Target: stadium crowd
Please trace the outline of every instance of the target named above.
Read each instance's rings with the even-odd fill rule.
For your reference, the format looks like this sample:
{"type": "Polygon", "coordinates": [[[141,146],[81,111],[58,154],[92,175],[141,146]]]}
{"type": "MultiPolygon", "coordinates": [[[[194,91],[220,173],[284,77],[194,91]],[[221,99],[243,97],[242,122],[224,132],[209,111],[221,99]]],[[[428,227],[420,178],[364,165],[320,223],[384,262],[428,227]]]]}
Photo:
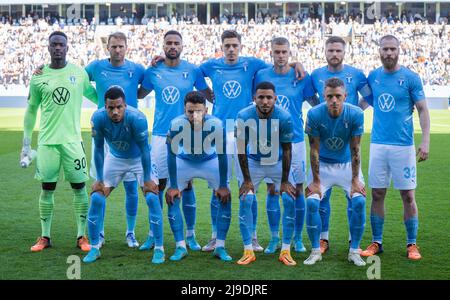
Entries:
{"type": "MultiPolygon", "coordinates": [[[[408,22],[393,22],[386,19],[371,25],[363,25],[351,19],[331,19],[328,24],[322,23],[317,19],[306,18],[303,23],[295,22],[284,24],[269,19],[263,26],[251,20],[246,24],[238,21],[233,24],[224,23],[215,25],[194,25],[183,22],[174,25],[170,22],[149,20],[145,25],[124,25],[119,29],[126,33],[129,41],[127,58],[145,66],[149,65],[152,57],[162,53],[163,34],[170,29],[180,30],[184,40],[183,58],[197,65],[208,58],[222,56],[220,36],[225,29],[235,29],[242,34],[243,55],[255,56],[270,62],[270,40],[276,36],[284,36],[290,41],[294,59],[302,63],[309,72],[325,64],[324,49],[325,36],[334,35],[348,36],[349,40],[345,63],[361,69],[367,74],[373,69],[379,67],[378,50],[377,42],[382,35],[393,34],[401,40],[401,48],[400,63],[420,74],[425,85],[450,85],[450,32],[448,24],[432,25],[426,21],[408,22]]],[[[48,35],[55,30],[62,30],[67,34],[70,41],[68,59],[75,64],[86,66],[92,60],[105,57],[107,53],[105,47],[105,36],[118,28],[111,26],[99,31],[101,27],[83,20],[79,26],[65,26],[56,22],[52,25],[45,19],[29,19],[24,20],[19,27],[8,24],[0,24],[0,83],[6,87],[10,84],[23,84],[28,86],[33,70],[50,59],[47,49],[48,35]]]]}

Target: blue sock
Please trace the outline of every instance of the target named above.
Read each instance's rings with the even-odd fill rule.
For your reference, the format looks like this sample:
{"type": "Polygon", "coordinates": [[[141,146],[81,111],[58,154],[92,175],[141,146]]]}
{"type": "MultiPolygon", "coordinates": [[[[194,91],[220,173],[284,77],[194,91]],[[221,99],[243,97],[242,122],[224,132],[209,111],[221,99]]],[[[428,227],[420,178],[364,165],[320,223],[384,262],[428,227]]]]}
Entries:
{"type": "Polygon", "coordinates": [[[104,222],[105,218],[106,204],[106,200],[103,206],[102,205],[102,210],[101,214],[102,214],[100,229],[100,234],[101,232],[104,236],[104,222]]]}
{"type": "Polygon", "coordinates": [[[178,242],[184,240],[184,227],[182,215],[180,207],[180,198],[175,198],[174,202],[172,205],[168,205],[168,217],[170,226],[172,231],[174,235],[175,241],[178,242]]]}
{"type": "Polygon", "coordinates": [[[382,243],[383,228],[384,222],[384,218],[374,214],[374,213],[371,214],[371,218],[372,236],[373,236],[372,241],[375,242],[382,243]]]}
{"type": "Polygon", "coordinates": [[[99,242],[99,236],[102,225],[103,214],[106,198],[101,194],[95,191],[91,196],[91,201],[89,210],[88,215],[88,231],[90,239],[91,245],[97,245],[99,242]]]}
{"type": "Polygon", "coordinates": [[[319,209],[322,227],[322,232],[328,232],[329,230],[329,223],[331,212],[330,200],[332,191],[331,187],[325,194],[321,201],[320,202],[320,207],[319,209]]]}
{"type": "Polygon", "coordinates": [[[220,205],[220,203],[214,192],[213,191],[210,202],[211,217],[212,231],[213,233],[217,233],[217,218],[220,205]]]}
{"type": "Polygon", "coordinates": [[[300,240],[302,240],[302,232],[305,219],[305,199],[303,193],[301,193],[295,200],[295,228],[294,239],[295,241],[300,240]]]}
{"type": "Polygon", "coordinates": [[[293,198],[286,193],[282,193],[283,209],[283,215],[282,230],[283,234],[282,238],[283,244],[291,244],[292,239],[295,227],[295,202],[293,198]]]}
{"type": "MultiPolygon", "coordinates": [[[[349,230],[349,235],[350,233],[349,239],[352,240],[351,229],[351,228],[352,208],[352,201],[346,194],[347,204],[347,214],[349,230]]],[[[364,198],[365,200],[365,197],[364,198]]]]}
{"type": "Polygon", "coordinates": [[[256,238],[257,223],[258,211],[258,207],[256,199],[256,194],[255,197],[255,202],[254,200],[251,208],[253,217],[252,234],[252,238],[256,238]]]}
{"type": "Polygon", "coordinates": [[[419,222],[417,216],[413,216],[404,222],[406,227],[407,235],[407,244],[416,244],[417,235],[419,222]]]}
{"type": "Polygon", "coordinates": [[[364,232],[365,220],[366,215],[365,212],[365,205],[366,201],[365,197],[361,195],[353,196],[351,200],[351,206],[352,210],[350,222],[351,243],[350,248],[353,249],[358,249],[364,232]]]}
{"type": "Polygon", "coordinates": [[[158,196],[161,209],[163,210],[164,196],[164,191],[159,191],[158,196]]]}
{"type": "Polygon", "coordinates": [[[134,232],[136,221],[137,212],[138,206],[138,184],[136,180],[134,181],[124,181],[123,184],[125,189],[126,199],[125,198],[127,225],[127,231],[130,232],[134,232]]]}
{"type": "Polygon", "coordinates": [[[272,195],[268,193],[266,197],[266,208],[269,226],[272,238],[273,237],[278,237],[279,235],[279,227],[281,215],[279,197],[279,195],[272,195]]]}
{"type": "Polygon", "coordinates": [[[252,243],[252,236],[253,220],[252,205],[256,198],[254,194],[246,195],[245,199],[240,198],[239,217],[239,224],[242,238],[244,245],[248,245],[252,243]]]}
{"type": "Polygon", "coordinates": [[[183,190],[182,195],[182,207],[187,230],[194,230],[196,221],[196,200],[194,188],[192,186],[192,189],[187,189],[183,190]]]}
{"type": "Polygon", "coordinates": [[[313,249],[319,249],[320,247],[321,220],[319,212],[320,201],[316,198],[309,197],[306,199],[307,209],[306,217],[307,231],[313,249]]]}
{"type": "Polygon", "coordinates": [[[149,211],[148,214],[148,218],[150,229],[152,230],[155,241],[155,246],[159,247],[163,245],[163,219],[162,212],[158,197],[156,194],[150,192],[145,196],[149,211]]]}
{"type": "Polygon", "coordinates": [[[222,240],[226,240],[226,237],[230,226],[231,220],[231,200],[224,204],[220,202],[219,201],[220,205],[218,210],[217,219],[217,239],[222,240]]]}

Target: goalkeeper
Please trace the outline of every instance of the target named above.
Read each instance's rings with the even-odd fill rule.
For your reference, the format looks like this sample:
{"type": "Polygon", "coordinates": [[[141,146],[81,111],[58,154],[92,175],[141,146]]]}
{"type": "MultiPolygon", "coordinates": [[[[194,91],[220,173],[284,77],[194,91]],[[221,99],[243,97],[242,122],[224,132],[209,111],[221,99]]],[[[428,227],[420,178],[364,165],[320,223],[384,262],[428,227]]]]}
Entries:
{"type": "Polygon", "coordinates": [[[41,114],[38,142],[36,172],[35,178],[42,182],[42,188],[39,199],[39,208],[42,232],[35,245],[31,247],[31,252],[39,252],[51,246],[51,230],[54,202],[54,194],[61,166],[63,168],[65,180],[69,181],[73,190],[73,203],[77,225],[77,246],[83,251],[90,251],[89,240],[85,236],[88,207],[88,197],[84,183],[88,179],[85,152],[82,144],[80,118],[83,95],[93,102],[97,103],[96,91],[91,85],[87,74],[83,69],[67,62],[66,57],[68,48],[67,37],[63,32],[56,31],[50,34],[48,48],[51,59],[51,64],[44,67],[42,75],[33,77],[30,84],[28,104],[24,120],[24,135],[21,159],[31,156],[31,146],[32,135],[38,109],[40,106],[41,114]]]}

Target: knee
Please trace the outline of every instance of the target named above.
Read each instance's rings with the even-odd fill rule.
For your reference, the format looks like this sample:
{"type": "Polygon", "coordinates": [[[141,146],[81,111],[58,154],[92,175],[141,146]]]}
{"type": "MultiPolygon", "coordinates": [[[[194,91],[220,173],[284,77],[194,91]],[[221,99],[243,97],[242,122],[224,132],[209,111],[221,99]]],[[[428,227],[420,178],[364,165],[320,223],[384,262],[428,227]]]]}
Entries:
{"type": "Polygon", "coordinates": [[[102,207],[105,203],[105,197],[101,194],[97,192],[94,192],[91,196],[91,206],[97,208],[102,207]]]}
{"type": "Polygon", "coordinates": [[[377,202],[379,202],[383,201],[386,193],[386,190],[384,189],[372,189],[372,201],[377,202]]]}
{"type": "Polygon", "coordinates": [[[126,196],[138,196],[137,187],[137,181],[127,181],[123,183],[126,192],[126,196]]]}
{"type": "Polygon", "coordinates": [[[267,186],[267,194],[270,195],[278,195],[280,194],[276,191],[275,187],[275,184],[271,183],[268,183],[267,186]]]}
{"type": "Polygon", "coordinates": [[[56,188],[56,184],[58,183],[54,182],[43,182],[42,185],[42,190],[47,191],[54,191],[56,188]]]}
{"type": "Polygon", "coordinates": [[[307,201],[307,209],[308,213],[312,214],[313,213],[317,213],[319,209],[319,207],[320,201],[314,198],[308,198],[307,201]]]}
{"type": "Polygon", "coordinates": [[[145,197],[146,201],[147,204],[149,208],[152,207],[154,206],[152,205],[160,205],[159,202],[158,196],[155,194],[150,192],[148,193],[147,193],[145,197]]]}
{"type": "Polygon", "coordinates": [[[415,203],[415,197],[414,192],[413,190],[410,190],[406,191],[401,191],[401,196],[404,203],[408,205],[414,205],[415,203]]]}
{"type": "Polygon", "coordinates": [[[351,207],[354,212],[361,213],[365,210],[365,204],[366,202],[364,197],[360,196],[356,197],[353,197],[351,200],[351,207]]]}

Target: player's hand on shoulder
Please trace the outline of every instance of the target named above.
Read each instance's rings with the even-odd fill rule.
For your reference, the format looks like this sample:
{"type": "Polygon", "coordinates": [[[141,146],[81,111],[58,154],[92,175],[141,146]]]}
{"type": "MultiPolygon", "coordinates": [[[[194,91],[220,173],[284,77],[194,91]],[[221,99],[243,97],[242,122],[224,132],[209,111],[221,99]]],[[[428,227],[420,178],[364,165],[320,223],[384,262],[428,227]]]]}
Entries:
{"type": "Polygon", "coordinates": [[[169,188],[166,192],[165,197],[166,198],[166,202],[168,205],[172,205],[174,202],[175,198],[181,198],[181,191],[178,189],[169,188]]]}
{"type": "Polygon", "coordinates": [[[220,187],[220,188],[216,190],[216,195],[219,200],[223,203],[225,203],[231,200],[231,193],[228,187],[220,187]]]}
{"type": "Polygon", "coordinates": [[[250,192],[255,193],[254,188],[254,187],[251,181],[244,181],[239,190],[239,194],[241,198],[241,195],[243,199],[244,199],[246,195],[250,192]]]}
{"type": "Polygon", "coordinates": [[[159,192],[158,185],[151,180],[149,181],[144,182],[144,185],[142,189],[144,194],[145,195],[150,192],[156,194],[160,193],[159,192]]]}
{"type": "Polygon", "coordinates": [[[92,192],[91,194],[95,192],[98,192],[103,194],[104,196],[105,194],[105,187],[103,182],[101,181],[95,181],[92,186],[92,192]]]}
{"type": "Polygon", "coordinates": [[[280,188],[280,194],[285,193],[286,193],[291,197],[294,199],[296,198],[296,190],[294,186],[289,182],[282,182],[280,188]]]}
{"type": "Polygon", "coordinates": [[[43,71],[44,65],[42,64],[36,68],[33,72],[33,75],[42,75],[43,73],[43,71]]]}
{"type": "Polygon", "coordinates": [[[417,150],[417,154],[419,158],[418,157],[418,162],[421,162],[427,160],[429,155],[429,143],[426,143],[422,142],[418,148],[417,150]]]}
{"type": "Polygon", "coordinates": [[[154,67],[158,64],[157,63],[165,60],[165,57],[161,55],[157,55],[153,57],[151,62],[151,66],[154,67]]]}
{"type": "Polygon", "coordinates": [[[319,195],[320,198],[322,198],[322,194],[320,184],[320,182],[314,182],[313,180],[313,182],[309,184],[305,190],[305,194],[307,198],[308,197],[315,194],[319,195]]]}

